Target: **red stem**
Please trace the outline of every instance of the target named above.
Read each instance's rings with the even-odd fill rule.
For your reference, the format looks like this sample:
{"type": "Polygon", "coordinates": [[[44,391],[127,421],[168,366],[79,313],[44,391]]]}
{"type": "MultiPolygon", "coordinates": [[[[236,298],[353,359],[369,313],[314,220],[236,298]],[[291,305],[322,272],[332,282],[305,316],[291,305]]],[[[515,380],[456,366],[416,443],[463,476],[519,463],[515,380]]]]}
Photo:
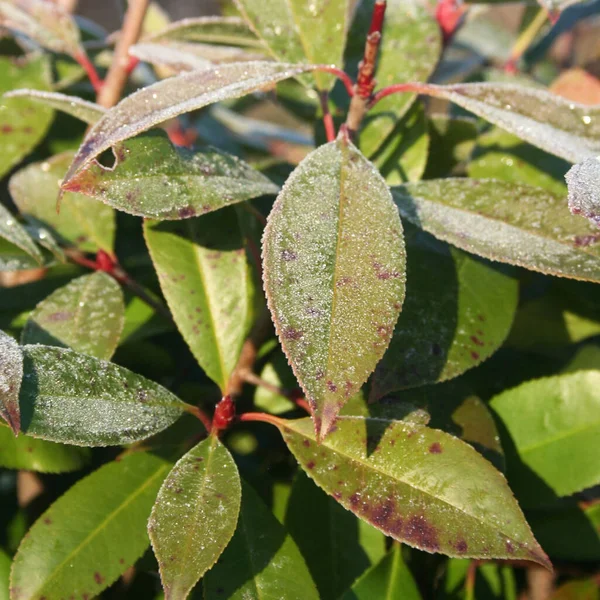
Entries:
{"type": "Polygon", "coordinates": [[[351,77],[346,73],[344,71],[332,66],[324,65],[319,65],[315,70],[329,73],[334,75],[340,79],[344,85],[350,97],[354,96],[354,83],[351,77]]]}
{"type": "Polygon", "coordinates": [[[383,27],[384,19],[386,8],[386,4],[385,0],[378,0],[374,6],[370,28],[368,34],[369,35],[375,32],[381,33],[383,27]]]}
{"type": "Polygon", "coordinates": [[[415,83],[404,83],[402,84],[396,84],[381,89],[373,96],[369,103],[369,107],[373,107],[378,102],[382,99],[392,94],[399,93],[421,93],[426,94],[430,93],[433,88],[427,84],[415,83]]]}
{"type": "Polygon", "coordinates": [[[89,59],[87,55],[83,51],[74,55],[74,59],[83,67],[86,72],[95,92],[98,93],[101,89],[103,85],[103,82],[98,73],[93,63],[89,59]]]}
{"type": "Polygon", "coordinates": [[[211,432],[213,427],[212,422],[210,418],[203,410],[196,406],[188,405],[187,411],[198,419],[202,423],[205,428],[207,433],[211,432]]]}
{"type": "Polygon", "coordinates": [[[320,92],[320,101],[323,114],[322,118],[324,124],[327,141],[330,142],[334,141],[336,136],[335,132],[335,128],[332,116],[329,109],[328,98],[327,92],[320,92]]]}
{"type": "Polygon", "coordinates": [[[265,413],[259,413],[247,412],[249,413],[244,413],[238,416],[238,420],[241,422],[245,422],[256,421],[268,423],[273,425],[279,428],[284,422],[284,420],[269,414],[265,413]]]}

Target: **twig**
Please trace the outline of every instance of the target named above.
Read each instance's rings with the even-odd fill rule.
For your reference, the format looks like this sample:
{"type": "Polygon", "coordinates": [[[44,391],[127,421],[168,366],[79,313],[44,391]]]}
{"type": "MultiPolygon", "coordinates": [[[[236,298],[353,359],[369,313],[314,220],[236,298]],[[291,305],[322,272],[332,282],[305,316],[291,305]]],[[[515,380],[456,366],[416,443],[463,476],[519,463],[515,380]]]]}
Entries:
{"type": "Polygon", "coordinates": [[[145,15],[149,4],[149,0],[130,0],[129,6],[126,12],[121,33],[115,49],[115,55],[113,61],[97,99],[98,104],[108,108],[112,107],[119,101],[129,74],[129,67],[130,63],[129,50],[131,46],[136,43],[141,32],[145,15]]]}
{"type": "Polygon", "coordinates": [[[549,14],[545,9],[541,8],[526,29],[521,33],[513,47],[509,58],[504,67],[505,72],[512,74],[517,72],[517,65],[520,60],[537,36],[542,28],[548,20],[549,14]]]}
{"type": "Polygon", "coordinates": [[[328,96],[328,92],[320,92],[319,96],[320,98],[320,102],[323,115],[322,117],[325,129],[326,137],[328,142],[331,142],[335,140],[335,128],[332,115],[329,109],[328,96]]]}
{"type": "Polygon", "coordinates": [[[329,73],[334,75],[340,79],[350,97],[354,97],[355,90],[354,83],[351,77],[344,71],[332,66],[320,65],[316,70],[329,73]]]}
{"type": "Polygon", "coordinates": [[[465,583],[465,600],[475,600],[475,596],[474,594],[475,590],[476,576],[478,564],[478,561],[472,560],[469,564],[466,576],[465,583]]]}
{"type": "Polygon", "coordinates": [[[403,83],[389,86],[381,89],[374,95],[372,97],[368,103],[368,108],[372,107],[382,99],[392,94],[399,93],[421,93],[433,95],[432,92],[435,88],[427,84],[413,83],[403,83]]]}
{"type": "Polygon", "coordinates": [[[210,417],[200,408],[196,406],[185,404],[185,410],[189,413],[196,417],[203,425],[208,433],[210,433],[212,429],[212,421],[210,417]]]}
{"type": "Polygon", "coordinates": [[[265,380],[261,378],[251,371],[245,371],[240,374],[244,381],[257,387],[261,387],[274,393],[286,398],[304,410],[310,415],[312,414],[309,404],[304,397],[301,389],[299,388],[289,391],[265,380]]]}
{"type": "Polygon", "coordinates": [[[99,94],[103,86],[103,82],[98,73],[94,65],[90,60],[85,52],[80,52],[73,57],[86,72],[96,94],[99,94]]]}
{"type": "Polygon", "coordinates": [[[377,0],[374,6],[371,24],[366,42],[364,56],[359,66],[359,71],[347,117],[346,125],[350,135],[356,134],[367,111],[369,102],[376,84],[374,77],[377,54],[381,40],[384,17],[387,4],[385,0],[377,0]]]}
{"type": "Polygon", "coordinates": [[[76,11],[78,3],[78,0],[56,0],[56,3],[67,12],[67,13],[72,14],[76,11]]]}
{"type": "Polygon", "coordinates": [[[542,567],[533,566],[527,569],[527,580],[528,584],[529,600],[549,600],[553,594],[555,574],[542,567]]]}
{"type": "Polygon", "coordinates": [[[278,427],[285,421],[271,414],[263,413],[259,413],[247,412],[249,413],[244,413],[238,416],[237,420],[241,422],[245,422],[256,421],[262,422],[269,423],[278,427]]]}

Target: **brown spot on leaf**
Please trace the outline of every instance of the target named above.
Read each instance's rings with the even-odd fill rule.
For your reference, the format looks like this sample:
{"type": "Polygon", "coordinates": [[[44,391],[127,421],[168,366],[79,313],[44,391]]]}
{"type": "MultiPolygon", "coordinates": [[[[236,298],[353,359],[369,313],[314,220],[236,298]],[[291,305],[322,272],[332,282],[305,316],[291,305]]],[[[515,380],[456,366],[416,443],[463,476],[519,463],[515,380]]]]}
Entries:
{"type": "Polygon", "coordinates": [[[99,585],[101,585],[103,584],[105,580],[103,576],[98,572],[96,571],[94,574],[94,578],[95,582],[99,585]]]}
{"type": "Polygon", "coordinates": [[[429,448],[429,452],[433,454],[439,454],[443,452],[441,445],[437,442],[434,442],[429,448]]]}
{"type": "Polygon", "coordinates": [[[287,262],[293,261],[297,259],[297,254],[291,250],[287,249],[284,249],[281,253],[282,259],[287,262]]]}
{"type": "Polygon", "coordinates": [[[306,448],[310,447],[310,440],[306,439],[302,441],[303,445],[303,446],[308,447],[306,448]]]}
{"type": "Polygon", "coordinates": [[[309,461],[306,466],[310,470],[314,469],[315,465],[315,462],[313,461],[309,461]]]}
{"type": "Polygon", "coordinates": [[[459,540],[456,544],[456,549],[459,553],[463,553],[467,552],[468,548],[468,543],[464,540],[459,540]]]}
{"type": "Polygon", "coordinates": [[[593,235],[577,236],[574,239],[574,247],[585,247],[597,243],[600,239],[600,234],[591,234],[593,235]]]}
{"type": "Polygon", "coordinates": [[[326,382],[326,385],[329,391],[333,393],[337,392],[337,386],[330,380],[326,382]]]}
{"type": "Polygon", "coordinates": [[[475,345],[480,346],[480,347],[485,345],[483,341],[481,341],[478,337],[474,336],[471,336],[471,340],[475,345]]]}
{"type": "Polygon", "coordinates": [[[358,505],[360,501],[360,496],[361,495],[356,492],[355,491],[349,498],[350,505],[355,509],[358,505]]]}
{"type": "Polygon", "coordinates": [[[515,549],[514,546],[511,541],[507,540],[505,545],[507,553],[509,554],[513,554],[515,553],[515,549]]]}
{"type": "Polygon", "coordinates": [[[60,322],[69,320],[73,317],[73,313],[65,311],[58,311],[47,316],[46,320],[49,322],[60,322]]]}
{"type": "Polygon", "coordinates": [[[292,327],[287,327],[283,332],[283,338],[287,340],[298,340],[302,338],[303,334],[304,333],[292,327]]]}
{"type": "Polygon", "coordinates": [[[424,516],[412,516],[409,520],[403,530],[404,537],[408,542],[428,551],[435,551],[439,550],[439,544],[436,529],[428,522],[424,516]]]}
{"type": "Polygon", "coordinates": [[[473,360],[478,360],[480,359],[480,355],[479,353],[475,351],[471,351],[470,354],[473,360]]]}
{"type": "Polygon", "coordinates": [[[46,517],[45,519],[44,517],[43,523],[47,525],[48,525],[52,524],[52,520],[50,518],[46,517]]]}

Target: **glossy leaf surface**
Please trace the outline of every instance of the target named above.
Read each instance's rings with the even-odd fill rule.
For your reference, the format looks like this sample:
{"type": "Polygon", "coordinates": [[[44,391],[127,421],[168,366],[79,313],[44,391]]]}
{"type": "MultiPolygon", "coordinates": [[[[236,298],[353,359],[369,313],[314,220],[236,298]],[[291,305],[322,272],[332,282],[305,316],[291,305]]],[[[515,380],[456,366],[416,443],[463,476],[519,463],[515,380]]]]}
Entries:
{"type": "Polygon", "coordinates": [[[388,599],[401,598],[407,600],[420,600],[421,596],[410,571],[402,558],[401,546],[394,544],[389,552],[378,564],[374,566],[355,582],[351,589],[343,596],[341,600],[371,600],[375,598],[388,599]]]}
{"type": "Polygon", "coordinates": [[[73,158],[73,152],[68,151],[52,157],[45,161],[31,164],[15,173],[9,181],[9,189],[13,200],[22,214],[33,217],[48,228],[65,244],[75,246],[83,251],[95,252],[101,249],[112,255],[114,243],[116,223],[114,211],[109,207],[91,200],[82,194],[68,192],[62,198],[59,213],[56,208],[60,182],[73,158]]]}
{"type": "Polygon", "coordinates": [[[164,294],[178,328],[201,366],[210,378],[225,392],[229,378],[238,361],[241,348],[247,332],[248,317],[251,309],[250,298],[250,283],[243,240],[234,211],[224,209],[215,213],[192,219],[174,222],[145,222],[145,238],[164,294]]]}
{"type": "Polygon", "coordinates": [[[393,188],[392,193],[402,216],[438,238],[469,252],[494,260],[520,266],[547,274],[592,281],[600,281],[600,237],[596,228],[584,220],[569,214],[564,200],[541,189],[501,181],[464,179],[444,179],[421,182],[393,188]]]}
{"type": "Polygon", "coordinates": [[[81,468],[89,461],[90,452],[87,448],[74,447],[33,438],[22,434],[17,437],[6,427],[0,423],[0,466],[4,468],[24,470],[46,473],[59,473],[73,471],[81,468]]]}
{"type": "Polygon", "coordinates": [[[116,150],[116,164],[111,170],[95,162],[78,172],[65,188],[91,196],[115,208],[138,216],[161,219],[182,219],[213,211],[234,203],[241,202],[258,196],[277,193],[278,187],[266,177],[238,158],[211,148],[197,151],[174,147],[164,133],[155,132],[142,135],[119,145],[116,150]]]}
{"type": "Polygon", "coordinates": [[[264,283],[270,309],[282,346],[314,412],[316,430],[321,439],[329,432],[341,407],[362,386],[388,346],[404,297],[405,257],[401,223],[385,182],[370,162],[351,144],[340,139],[317,149],[308,156],[288,179],[271,212],[263,239],[264,283]]]}
{"type": "Polygon", "coordinates": [[[15,340],[4,332],[0,331],[0,416],[9,424],[15,435],[20,431],[21,423],[19,400],[19,396],[23,375],[23,354],[21,349],[15,340]]]}
{"type": "Polygon", "coordinates": [[[241,499],[241,485],[236,465],[228,451],[214,435],[197,445],[178,461],[159,491],[148,525],[148,529],[155,554],[158,560],[166,600],[184,600],[192,588],[208,569],[212,567],[232,538],[238,521],[241,499]]]}
{"type": "Polygon", "coordinates": [[[16,556],[12,571],[12,598],[20,600],[38,600],[42,597],[54,600],[72,595],[79,598],[94,597],[111,584],[142,555],[149,543],[145,525],[158,490],[171,465],[168,461],[147,453],[134,453],[107,464],[74,485],[37,520],[22,543],[16,556]]]}
{"type": "Polygon", "coordinates": [[[230,542],[217,563],[204,577],[204,600],[257,600],[285,598],[287,600],[320,600],[319,596],[303,558],[294,540],[266,506],[250,485],[243,483],[242,488],[242,501],[237,528],[230,542]]]}
{"type": "Polygon", "coordinates": [[[185,405],[175,396],[159,385],[116,365],[66,349],[32,345],[23,347],[24,361],[24,376],[20,394],[21,424],[24,433],[47,440],[84,446],[119,445],[144,439],[166,428],[181,416],[185,405]]]}
{"type": "Polygon", "coordinates": [[[534,538],[503,476],[470,446],[448,434],[410,422],[341,417],[332,433],[318,446],[309,419],[281,422],[279,426],[287,445],[310,477],[349,510],[369,522],[394,539],[429,552],[442,552],[450,556],[531,560],[548,567],[549,561],[534,538]]]}
{"type": "Polygon", "coordinates": [[[40,250],[35,244],[25,229],[7,209],[2,205],[0,205],[0,239],[4,241],[8,251],[12,245],[14,258],[11,261],[9,253],[4,257],[0,256],[0,271],[7,271],[30,267],[31,268],[42,265],[44,261],[43,255],[40,250]],[[20,260],[19,256],[24,256],[20,260]]]}
{"type": "Polygon", "coordinates": [[[566,176],[569,191],[568,198],[568,203],[570,211],[574,214],[583,216],[590,220],[590,222],[600,228],[600,157],[590,158],[572,167],[566,176]]]}
{"type": "Polygon", "coordinates": [[[51,109],[36,107],[32,102],[1,97],[1,95],[17,87],[29,87],[45,90],[50,86],[50,71],[47,59],[41,57],[20,65],[7,57],[0,57],[0,177],[21,161],[44,137],[52,119],[53,113],[51,109]]]}
{"type": "Polygon", "coordinates": [[[600,447],[595,442],[600,434],[600,398],[598,391],[600,384],[600,370],[585,370],[572,373],[530,381],[496,396],[490,405],[502,420],[516,448],[519,458],[559,496],[566,496],[600,483],[600,447]],[[568,468],[576,463],[577,468],[568,468]]]}
{"type": "Polygon", "coordinates": [[[52,346],[66,347],[88,355],[107,360],[111,358],[117,346],[124,324],[124,303],[121,289],[114,279],[105,273],[97,272],[77,278],[64,287],[58,289],[40,303],[30,315],[22,333],[21,344],[41,344],[52,346]]]}
{"type": "Polygon", "coordinates": [[[407,279],[410,283],[402,313],[396,325],[390,345],[376,369],[372,381],[371,399],[377,399],[393,391],[446,380],[457,376],[485,360],[498,349],[508,335],[517,308],[519,288],[518,281],[500,268],[440,242],[411,225],[406,231],[407,253],[407,279]]]}
{"type": "Polygon", "coordinates": [[[600,154],[600,106],[589,106],[573,103],[547,91],[536,88],[507,84],[482,83],[441,86],[426,85],[422,88],[424,93],[449,100],[528,142],[550,153],[572,162],[578,162],[600,154]]]}
{"type": "Polygon", "coordinates": [[[67,184],[78,171],[102,152],[119,143],[177,116],[223,100],[243,96],[283,80],[313,69],[309,66],[256,61],[221,65],[217,68],[203,71],[194,71],[161,81],[140,90],[128,96],[107,112],[89,131],[77,153],[62,184],[67,184]]]}

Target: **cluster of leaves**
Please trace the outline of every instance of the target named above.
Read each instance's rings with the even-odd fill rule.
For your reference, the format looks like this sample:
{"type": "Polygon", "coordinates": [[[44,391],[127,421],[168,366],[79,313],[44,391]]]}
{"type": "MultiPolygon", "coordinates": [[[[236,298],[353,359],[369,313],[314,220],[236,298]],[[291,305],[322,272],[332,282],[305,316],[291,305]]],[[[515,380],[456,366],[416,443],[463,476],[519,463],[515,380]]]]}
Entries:
{"type": "MultiPolygon", "coordinates": [[[[0,559],[0,598],[19,600],[107,597],[236,599],[516,598],[524,579],[518,566],[558,567],[562,597],[589,598],[595,593],[593,566],[600,560],[600,444],[600,350],[594,339],[600,328],[600,104],[586,105],[544,89],[549,75],[534,70],[534,59],[521,58],[526,71],[504,83],[467,34],[482,24],[474,17],[451,43],[452,27],[422,0],[389,0],[381,40],[369,30],[371,14],[386,4],[380,0],[236,0],[221,16],[170,23],[152,6],[140,41],[128,50],[144,64],[132,72],[132,93],[108,110],[90,100],[103,83],[95,72],[110,64],[111,37],[48,0],[0,1],[0,176],[7,182],[0,210],[0,271],[18,283],[0,292],[0,424],[0,493],[3,505],[0,559]],[[330,131],[356,109],[365,39],[380,45],[375,74],[379,90],[363,99],[368,111],[359,131],[330,131]],[[42,494],[28,505],[22,500],[23,472],[37,472],[42,494]]],[[[541,14],[572,3],[544,3],[541,14]]],[[[530,32],[528,10],[521,27],[530,32]]]]}

